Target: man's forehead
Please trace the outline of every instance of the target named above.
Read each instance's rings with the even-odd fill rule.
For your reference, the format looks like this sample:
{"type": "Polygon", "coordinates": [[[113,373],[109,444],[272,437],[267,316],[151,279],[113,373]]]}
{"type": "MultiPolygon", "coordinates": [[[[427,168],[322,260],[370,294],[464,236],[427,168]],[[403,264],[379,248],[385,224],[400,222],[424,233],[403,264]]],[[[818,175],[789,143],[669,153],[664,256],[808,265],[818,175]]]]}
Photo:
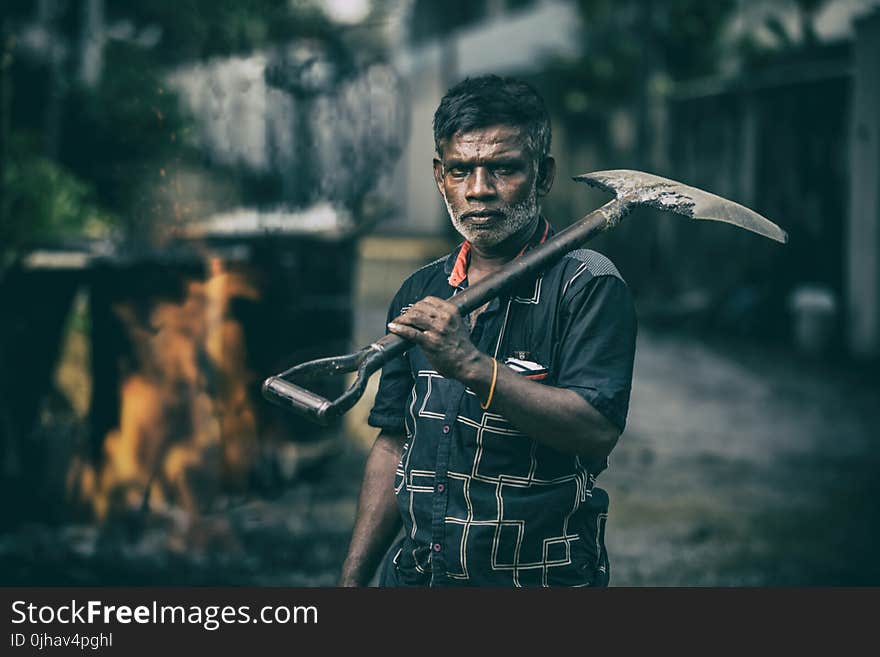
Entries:
{"type": "Polygon", "coordinates": [[[510,157],[527,155],[527,136],[525,128],[504,124],[471,129],[457,132],[449,138],[441,142],[444,158],[469,156],[470,157],[505,156],[510,157]]]}

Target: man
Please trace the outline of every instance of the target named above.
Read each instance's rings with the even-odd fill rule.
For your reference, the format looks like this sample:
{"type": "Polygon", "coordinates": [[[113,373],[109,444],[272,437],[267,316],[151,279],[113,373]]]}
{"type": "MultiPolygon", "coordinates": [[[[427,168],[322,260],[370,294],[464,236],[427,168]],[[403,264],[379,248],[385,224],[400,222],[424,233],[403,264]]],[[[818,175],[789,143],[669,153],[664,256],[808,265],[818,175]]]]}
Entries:
{"type": "Polygon", "coordinates": [[[367,460],[354,531],[340,581],[343,586],[366,585],[402,524],[403,536],[387,553],[380,580],[381,585],[579,586],[608,584],[609,567],[603,541],[608,496],[593,484],[624,428],[629,399],[636,332],[635,314],[629,290],[610,260],[593,251],[575,250],[542,274],[464,318],[446,299],[485,277],[553,235],[553,229],[540,213],[539,199],[550,191],[555,173],[549,118],[540,97],[527,83],[487,75],[457,84],[442,100],[434,116],[434,177],[455,228],[465,240],[453,253],[417,271],[405,281],[390,306],[388,330],[415,343],[408,353],[385,366],[369,423],[382,429],[367,460]]]}

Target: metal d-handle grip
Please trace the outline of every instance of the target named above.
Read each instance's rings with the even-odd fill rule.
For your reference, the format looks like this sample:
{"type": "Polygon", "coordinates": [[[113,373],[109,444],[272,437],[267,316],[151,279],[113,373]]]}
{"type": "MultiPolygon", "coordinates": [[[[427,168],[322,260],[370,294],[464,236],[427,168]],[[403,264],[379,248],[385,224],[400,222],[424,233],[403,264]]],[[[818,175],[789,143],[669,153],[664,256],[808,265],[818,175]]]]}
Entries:
{"type": "Polygon", "coordinates": [[[262,394],[268,400],[293,410],[299,414],[303,415],[320,424],[326,424],[330,419],[327,414],[333,404],[325,398],[311,392],[306,389],[289,382],[277,376],[273,376],[266,379],[262,385],[262,394]]]}
{"type": "MultiPolygon", "coordinates": [[[[289,409],[321,425],[326,425],[355,405],[363,394],[370,376],[387,362],[403,353],[412,346],[411,342],[393,334],[388,334],[357,352],[339,356],[319,359],[300,364],[265,380],[262,386],[262,393],[267,400],[289,409]],[[357,371],[357,375],[351,386],[336,400],[331,401],[294,383],[289,379],[310,379],[344,374],[357,371]]],[[[465,315],[496,295],[496,289],[474,287],[449,299],[465,315]]]]}
{"type": "Polygon", "coordinates": [[[387,362],[407,350],[412,344],[396,335],[389,334],[367,347],[353,353],[335,357],[318,359],[301,364],[265,380],[262,386],[262,393],[267,400],[289,409],[319,424],[326,425],[355,405],[363,394],[370,376],[387,362]],[[299,379],[312,379],[319,376],[333,376],[357,371],[357,375],[350,387],[336,400],[331,401],[292,382],[287,377],[299,379]]]}

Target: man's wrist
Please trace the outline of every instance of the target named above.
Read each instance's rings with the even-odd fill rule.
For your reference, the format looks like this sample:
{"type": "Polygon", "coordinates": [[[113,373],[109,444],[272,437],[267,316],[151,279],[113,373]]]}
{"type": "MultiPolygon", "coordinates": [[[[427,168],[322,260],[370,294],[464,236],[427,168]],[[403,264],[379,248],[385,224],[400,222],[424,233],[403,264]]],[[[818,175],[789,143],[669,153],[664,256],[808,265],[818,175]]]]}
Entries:
{"type": "Polygon", "coordinates": [[[480,352],[476,352],[473,358],[469,359],[464,368],[460,380],[472,390],[475,392],[480,392],[487,391],[491,383],[493,371],[493,358],[480,352]]]}
{"type": "Polygon", "coordinates": [[[358,571],[360,570],[357,565],[352,563],[347,559],[343,566],[338,585],[341,587],[358,587],[364,585],[363,578],[358,571]]]}

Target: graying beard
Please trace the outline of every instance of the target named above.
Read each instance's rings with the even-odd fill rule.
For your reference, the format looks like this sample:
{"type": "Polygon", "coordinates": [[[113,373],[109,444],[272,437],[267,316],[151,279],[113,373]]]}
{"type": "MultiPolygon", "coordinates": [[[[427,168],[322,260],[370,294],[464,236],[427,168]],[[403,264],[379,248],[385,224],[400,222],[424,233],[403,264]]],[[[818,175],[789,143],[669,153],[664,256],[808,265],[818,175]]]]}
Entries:
{"type": "MultiPolygon", "coordinates": [[[[540,205],[537,200],[537,189],[534,185],[528,198],[517,204],[503,206],[499,209],[505,216],[507,220],[500,226],[490,231],[480,231],[484,238],[478,241],[479,245],[494,246],[524,227],[528,222],[540,212],[540,205]]],[[[469,241],[473,242],[472,238],[461,224],[460,217],[456,216],[445,194],[442,193],[447,212],[457,232],[469,241]]]]}

